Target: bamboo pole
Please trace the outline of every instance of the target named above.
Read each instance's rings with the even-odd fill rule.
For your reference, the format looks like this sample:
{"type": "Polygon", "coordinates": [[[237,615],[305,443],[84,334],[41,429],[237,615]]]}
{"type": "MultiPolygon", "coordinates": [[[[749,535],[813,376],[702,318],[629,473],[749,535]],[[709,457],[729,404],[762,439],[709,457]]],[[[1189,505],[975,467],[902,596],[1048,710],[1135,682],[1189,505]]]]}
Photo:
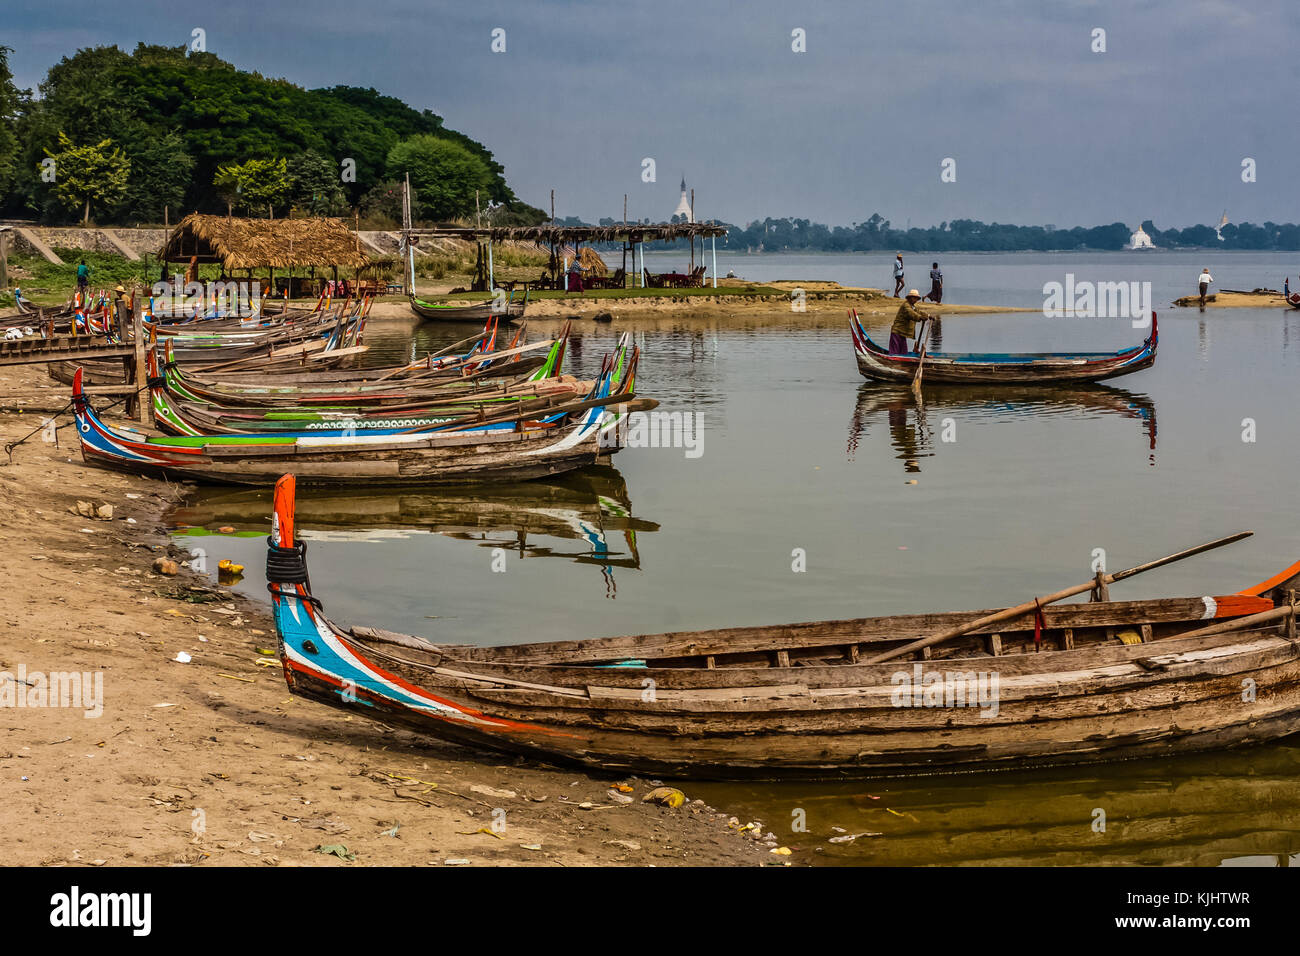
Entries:
{"type": "Polygon", "coordinates": [[[136,390],[133,396],[136,419],[142,424],[148,424],[150,404],[143,393],[147,383],[146,348],[142,317],[142,303],[132,303],[132,329],[134,349],[134,386],[136,390]]]}
{"type": "Polygon", "coordinates": [[[872,664],[885,662],[986,627],[1024,615],[1038,608],[1093,589],[1099,582],[1109,584],[1235,542],[1252,535],[1252,531],[1244,531],[1116,573],[1101,575],[1082,584],[1073,586],[994,613],[959,626],[912,642],[876,656],[864,662],[872,664]]]}

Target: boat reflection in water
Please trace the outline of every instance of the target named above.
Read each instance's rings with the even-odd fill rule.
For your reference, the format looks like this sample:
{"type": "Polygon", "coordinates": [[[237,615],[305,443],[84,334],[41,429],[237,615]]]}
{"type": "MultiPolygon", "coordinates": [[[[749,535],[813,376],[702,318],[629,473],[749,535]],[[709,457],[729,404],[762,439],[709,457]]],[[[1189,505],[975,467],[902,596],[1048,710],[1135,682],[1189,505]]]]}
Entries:
{"type": "Polygon", "coordinates": [[[1293,737],[1264,747],[1154,761],[1136,761],[1099,767],[982,774],[857,783],[738,785],[696,785],[689,794],[726,807],[743,820],[760,820],[807,862],[837,865],[1027,865],[1094,866],[1099,865],[1300,866],[1300,741],[1293,737]],[[794,808],[800,809],[806,832],[788,832],[794,808]]]}
{"type": "MultiPolygon", "coordinates": [[[[520,483],[438,488],[426,491],[367,489],[364,496],[321,488],[299,501],[298,510],[304,538],[322,540],[338,535],[349,540],[384,538],[407,531],[431,532],[487,548],[508,547],[520,557],[556,557],[600,568],[608,598],[616,596],[615,568],[640,568],[637,533],[658,531],[659,524],[633,516],[625,481],[613,466],[593,466],[564,476],[520,483]],[[555,540],[582,542],[571,547],[557,546],[555,540]]],[[[269,528],[271,490],[204,491],[168,515],[177,535],[188,539],[228,524],[242,531],[269,528]]]]}
{"type": "Polygon", "coordinates": [[[889,440],[906,473],[920,473],[920,459],[934,456],[935,441],[942,442],[947,420],[994,420],[1013,421],[1018,418],[1059,416],[1078,419],[1112,416],[1137,420],[1147,440],[1149,464],[1154,465],[1157,434],[1155,402],[1146,395],[1102,384],[1053,386],[1049,385],[944,385],[924,386],[920,401],[908,387],[867,382],[859,387],[850,424],[846,455],[853,462],[862,439],[876,421],[882,421],[888,430],[889,440]]]}

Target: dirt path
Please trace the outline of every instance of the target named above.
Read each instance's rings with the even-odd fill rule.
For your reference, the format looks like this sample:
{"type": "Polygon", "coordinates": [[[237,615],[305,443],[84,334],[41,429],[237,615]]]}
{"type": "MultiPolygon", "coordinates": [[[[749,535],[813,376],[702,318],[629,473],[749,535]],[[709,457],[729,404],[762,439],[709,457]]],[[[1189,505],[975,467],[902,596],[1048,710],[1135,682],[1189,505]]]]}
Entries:
{"type": "MultiPolygon", "coordinates": [[[[263,653],[276,645],[269,613],[185,570],[173,578],[152,573],[152,563],[170,547],[158,520],[178,488],[84,465],[71,427],[59,431],[59,448],[36,437],[0,460],[0,795],[7,865],[666,865],[675,864],[760,865],[787,860],[729,823],[728,815],[693,801],[678,810],[641,802],[651,783],[632,779],[630,795],[610,789],[620,782],[445,746],[290,697],[277,664],[263,653]],[[102,678],[101,716],[90,692],[74,706],[39,706],[47,676],[84,673],[87,692],[102,678]],[[74,514],[79,500],[113,507],[109,519],[74,514]],[[314,851],[321,845],[343,845],[356,862],[314,851]]],[[[10,442],[41,424],[32,407],[61,408],[68,395],[59,387],[18,415],[10,399],[0,410],[0,436],[10,442]]],[[[0,392],[39,391],[44,367],[0,369],[0,392]]]]}

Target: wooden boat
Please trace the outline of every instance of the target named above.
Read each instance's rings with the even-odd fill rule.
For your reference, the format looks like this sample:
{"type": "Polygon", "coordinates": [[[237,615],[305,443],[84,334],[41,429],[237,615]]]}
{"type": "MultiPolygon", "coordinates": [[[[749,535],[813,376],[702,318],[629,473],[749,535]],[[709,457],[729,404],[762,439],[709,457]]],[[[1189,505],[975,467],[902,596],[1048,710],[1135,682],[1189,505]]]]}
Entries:
{"type": "Polygon", "coordinates": [[[78,375],[74,381],[73,402],[84,461],[137,473],[235,484],[270,485],[290,465],[310,482],[321,484],[454,484],[470,482],[519,481],[565,473],[595,463],[618,448],[618,424],[627,413],[652,408],[658,403],[633,397],[637,352],[624,364],[608,360],[592,391],[581,401],[559,402],[533,417],[480,418],[419,428],[380,428],[359,432],[354,428],[301,432],[183,436],[155,435],[134,429],[108,427],[95,415],[78,375]]]}
{"type": "Polygon", "coordinates": [[[310,587],[304,547],[295,533],[295,476],[277,482],[267,568],[285,678],[295,694],[461,744],[608,771],[679,777],[752,778],[909,775],[1110,761],[1236,746],[1278,738],[1300,729],[1300,642],[1296,641],[1294,588],[1300,581],[1300,562],[1257,587],[1226,595],[1004,609],[995,627],[978,627],[992,612],[975,611],[500,646],[442,645],[372,627],[344,628],[330,621],[310,587]],[[868,658],[900,653],[932,630],[975,629],[931,650],[933,657],[871,663],[868,658]],[[981,681],[998,688],[990,707],[958,703],[989,696],[973,688],[981,681]],[[1251,703],[1242,702],[1245,679],[1258,691],[1251,703]],[[1238,629],[1218,632],[1207,621],[1238,629]]]}
{"type": "MultiPolygon", "coordinates": [[[[929,352],[925,355],[923,380],[926,384],[1016,383],[1034,384],[1066,382],[1093,382],[1133,373],[1154,365],[1158,342],[1157,320],[1153,312],[1151,334],[1141,345],[1114,353],[957,353],[929,352]]],[[[911,353],[894,355],[872,341],[861,324],[855,310],[850,312],[850,327],[858,368],[864,377],[880,381],[910,383],[915,376],[920,357],[911,353]]]]}
{"type": "Polygon", "coordinates": [[[482,322],[495,316],[508,320],[522,318],[525,313],[528,295],[527,291],[522,299],[515,301],[513,289],[509,294],[504,312],[493,311],[494,304],[492,300],[487,300],[481,303],[459,306],[432,303],[421,299],[412,292],[407,294],[412,311],[425,321],[471,322],[482,322]]]}

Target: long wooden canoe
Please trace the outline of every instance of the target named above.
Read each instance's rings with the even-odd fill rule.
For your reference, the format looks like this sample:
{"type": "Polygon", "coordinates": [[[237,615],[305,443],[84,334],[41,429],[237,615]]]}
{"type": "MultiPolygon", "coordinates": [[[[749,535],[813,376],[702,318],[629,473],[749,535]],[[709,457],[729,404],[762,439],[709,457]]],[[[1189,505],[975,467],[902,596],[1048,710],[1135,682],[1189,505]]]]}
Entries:
{"type": "MultiPolygon", "coordinates": [[[[984,383],[1015,383],[1030,384],[1072,382],[1093,382],[1129,374],[1151,366],[1155,361],[1158,342],[1157,320],[1153,312],[1150,336],[1139,346],[1113,353],[961,353],[927,352],[924,363],[924,382],[961,384],[984,383]]],[[[850,329],[859,371],[868,379],[909,384],[915,376],[920,356],[914,353],[892,354],[871,340],[854,312],[850,312],[850,329]]]]}
{"type": "Polygon", "coordinates": [[[321,484],[458,484],[468,482],[522,481],[565,473],[594,463],[618,448],[618,423],[629,413],[655,407],[653,400],[633,400],[637,352],[623,364],[609,361],[587,398],[552,407],[539,417],[464,422],[415,428],[382,428],[358,432],[355,428],[302,432],[182,436],[154,435],[133,429],[108,427],[94,414],[78,373],[74,381],[73,404],[84,461],[135,473],[232,484],[270,485],[290,466],[309,482],[321,484]]]}
{"type": "Polygon", "coordinates": [[[512,290],[508,297],[504,311],[494,311],[494,302],[490,300],[470,305],[458,306],[429,302],[419,298],[413,292],[408,295],[410,307],[417,316],[426,321],[481,322],[496,316],[506,320],[512,320],[524,317],[527,303],[528,293],[521,299],[516,301],[512,290]]]}
{"type": "Polygon", "coordinates": [[[304,547],[294,532],[295,478],[287,474],[277,483],[267,566],[285,678],[295,694],[457,743],[602,770],[678,777],[753,778],[910,775],[1111,761],[1238,746],[1278,738],[1300,729],[1300,645],[1295,636],[1293,599],[1300,562],[1260,585],[1234,594],[1048,606],[998,625],[997,633],[978,631],[931,649],[934,656],[872,664],[860,662],[925,635],[982,618],[992,612],[972,611],[490,647],[438,644],[372,627],[344,628],[330,621],[309,585],[304,547]],[[1285,603],[1286,621],[1225,633],[1195,634],[1210,622],[1226,622],[1273,609],[1285,603]]]}

